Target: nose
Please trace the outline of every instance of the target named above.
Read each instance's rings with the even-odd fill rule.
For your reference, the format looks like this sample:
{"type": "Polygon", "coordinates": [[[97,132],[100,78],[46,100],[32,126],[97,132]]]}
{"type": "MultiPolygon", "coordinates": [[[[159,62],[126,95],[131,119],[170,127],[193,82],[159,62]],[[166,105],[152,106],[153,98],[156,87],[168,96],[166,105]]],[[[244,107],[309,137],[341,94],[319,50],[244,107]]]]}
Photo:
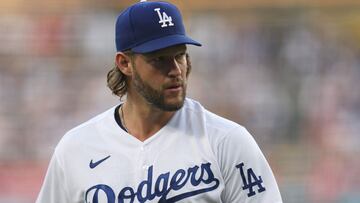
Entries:
{"type": "Polygon", "coordinates": [[[168,75],[172,77],[178,77],[182,72],[181,67],[177,60],[174,58],[176,57],[169,59],[169,70],[168,75]]]}

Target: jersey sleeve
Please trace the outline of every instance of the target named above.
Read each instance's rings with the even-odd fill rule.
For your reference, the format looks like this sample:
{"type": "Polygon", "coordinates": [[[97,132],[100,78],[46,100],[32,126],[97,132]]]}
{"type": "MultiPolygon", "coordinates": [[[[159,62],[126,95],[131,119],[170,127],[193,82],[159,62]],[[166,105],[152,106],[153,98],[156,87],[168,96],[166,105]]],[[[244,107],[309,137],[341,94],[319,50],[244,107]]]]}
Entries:
{"type": "Polygon", "coordinates": [[[45,178],[45,179],[37,199],[36,203],[50,203],[69,202],[67,198],[66,189],[64,180],[64,173],[63,169],[60,164],[57,156],[56,151],[51,159],[45,178]]]}
{"type": "Polygon", "coordinates": [[[221,197],[224,203],[240,202],[253,203],[281,203],[282,201],[281,196],[276,181],[269,165],[257,144],[253,138],[245,128],[239,126],[229,132],[229,134],[218,144],[218,154],[217,156],[225,183],[225,187],[221,197]]]}

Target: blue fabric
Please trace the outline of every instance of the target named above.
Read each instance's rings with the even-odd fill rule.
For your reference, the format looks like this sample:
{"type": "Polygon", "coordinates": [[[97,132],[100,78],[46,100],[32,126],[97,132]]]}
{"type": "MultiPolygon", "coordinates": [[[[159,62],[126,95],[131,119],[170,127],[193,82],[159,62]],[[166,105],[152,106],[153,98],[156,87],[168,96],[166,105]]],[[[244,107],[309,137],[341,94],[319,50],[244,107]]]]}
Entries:
{"type": "Polygon", "coordinates": [[[116,45],[117,51],[131,50],[137,53],[147,53],[171,46],[181,44],[192,44],[197,46],[201,46],[201,44],[186,36],[185,30],[180,12],[175,5],[165,2],[140,2],[131,6],[122,12],[118,17],[116,22],[115,35],[116,45]]]}

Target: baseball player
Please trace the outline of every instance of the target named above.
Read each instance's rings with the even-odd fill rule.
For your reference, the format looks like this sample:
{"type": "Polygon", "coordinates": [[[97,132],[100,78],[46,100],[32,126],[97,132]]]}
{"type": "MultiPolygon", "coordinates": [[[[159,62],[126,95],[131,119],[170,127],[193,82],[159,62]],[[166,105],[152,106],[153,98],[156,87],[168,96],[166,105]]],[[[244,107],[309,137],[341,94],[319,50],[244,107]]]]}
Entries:
{"type": "Polygon", "coordinates": [[[186,45],[202,45],[186,35],[180,12],[174,5],[166,2],[142,1],[129,7],[118,16],[116,23],[116,49],[115,66],[108,74],[108,85],[114,94],[120,97],[126,96],[125,101],[71,130],[59,142],[52,157],[37,203],[100,203],[146,202],[173,203],[278,203],[282,201],[274,176],[265,158],[255,141],[244,127],[210,112],[199,103],[186,97],[187,81],[191,68],[191,64],[186,45]]]}

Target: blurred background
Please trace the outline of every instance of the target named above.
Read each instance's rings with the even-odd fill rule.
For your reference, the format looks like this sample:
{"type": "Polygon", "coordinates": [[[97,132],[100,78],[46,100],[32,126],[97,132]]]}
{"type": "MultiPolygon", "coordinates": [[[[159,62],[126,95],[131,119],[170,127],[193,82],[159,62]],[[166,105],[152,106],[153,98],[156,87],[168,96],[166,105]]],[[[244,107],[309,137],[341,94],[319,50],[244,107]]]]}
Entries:
{"type": "MultiPolygon", "coordinates": [[[[205,107],[218,114],[244,125],[252,134],[262,149],[276,176],[284,201],[288,203],[360,203],[360,159],[356,157],[360,151],[360,89],[360,2],[355,0],[324,0],[320,1],[302,0],[280,0],[276,1],[256,0],[230,0],[224,1],[206,0],[179,0],[172,2],[178,5],[183,12],[188,34],[203,44],[201,48],[190,48],[194,70],[190,74],[189,97],[199,100],[205,107]]],[[[34,202],[43,180],[49,160],[57,143],[66,131],[118,103],[118,99],[106,88],[106,75],[114,63],[114,23],[118,12],[135,1],[125,0],[98,1],[94,0],[32,0],[2,0],[0,6],[0,203],[27,203],[34,202]]]]}

